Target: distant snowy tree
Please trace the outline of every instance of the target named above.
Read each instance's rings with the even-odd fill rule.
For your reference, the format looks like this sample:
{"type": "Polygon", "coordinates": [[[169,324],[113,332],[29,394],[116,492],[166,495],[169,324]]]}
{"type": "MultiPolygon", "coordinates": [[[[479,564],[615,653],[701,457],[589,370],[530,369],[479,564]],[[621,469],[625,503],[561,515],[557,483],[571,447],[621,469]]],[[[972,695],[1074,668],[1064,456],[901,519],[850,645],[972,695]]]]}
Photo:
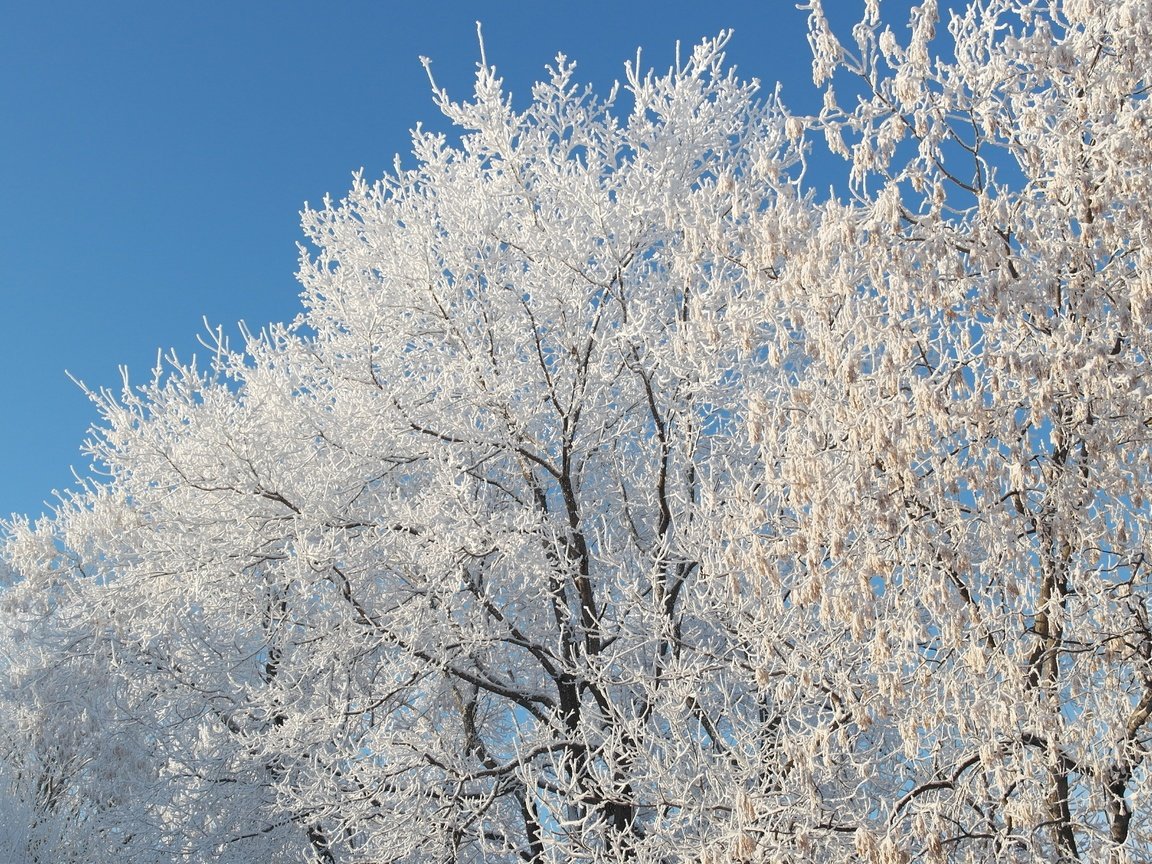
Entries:
{"type": "Polygon", "coordinates": [[[211,370],[173,362],[145,386],[94,395],[104,416],[88,447],[110,478],[67,499],[51,519],[7,526],[8,706],[25,719],[10,734],[9,769],[43,779],[31,799],[54,845],[27,849],[32,861],[593,862],[1132,862],[1152,860],[1152,785],[1146,761],[1152,700],[1149,550],[1152,161],[1152,6],[1132,0],[983,0],[938,28],[935,0],[914,9],[907,37],[894,34],[872,0],[851,34],[835,33],[816,0],[808,4],[816,81],[826,92],[819,117],[795,116],[723,67],[724,33],[663,76],[627,68],[625,109],[578,86],[564,57],[519,111],[484,64],[470,102],[433,94],[461,138],[414,132],[415,163],[304,216],[304,311],[296,321],[218,348],[211,370]],[[824,142],[846,161],[840,201],[806,187],[808,154],[824,142]]]}

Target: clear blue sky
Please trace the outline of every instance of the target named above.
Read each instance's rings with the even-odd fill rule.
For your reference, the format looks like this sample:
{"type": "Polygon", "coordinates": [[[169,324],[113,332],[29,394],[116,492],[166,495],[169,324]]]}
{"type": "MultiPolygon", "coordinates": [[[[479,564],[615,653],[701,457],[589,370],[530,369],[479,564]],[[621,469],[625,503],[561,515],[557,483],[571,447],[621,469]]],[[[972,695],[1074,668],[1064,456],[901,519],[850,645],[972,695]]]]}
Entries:
{"type": "MultiPolygon", "coordinates": [[[[204,317],[232,332],[239,319],[253,327],[294,317],[300,307],[294,275],[302,203],[342,197],[356,168],[379,177],[408,146],[408,131],[417,121],[437,121],[419,55],[431,57],[437,82],[459,97],[468,95],[478,55],[474,21],[483,20],[487,56],[522,105],[532,83],[560,50],[578,62],[578,77],[604,87],[622,76],[623,62],[644,46],[646,62],[662,70],[670,64],[677,39],[686,47],[729,26],[737,31],[728,54],[744,76],[783,82],[785,101],[798,110],[812,110],[819,100],[810,83],[805,14],[790,0],[723,2],[632,0],[628,2],[435,2],[238,0],[179,3],[133,0],[41,0],[7,4],[0,33],[0,290],[7,327],[0,345],[0,518],[14,512],[37,515],[54,490],[72,485],[70,467],[86,470],[80,446],[97,413],[64,370],[93,387],[119,387],[119,365],[127,365],[136,381],[146,381],[159,347],[191,355],[204,317]]],[[[854,14],[863,2],[830,0],[827,6],[854,14]]],[[[909,3],[890,1],[903,14],[909,3]]]]}

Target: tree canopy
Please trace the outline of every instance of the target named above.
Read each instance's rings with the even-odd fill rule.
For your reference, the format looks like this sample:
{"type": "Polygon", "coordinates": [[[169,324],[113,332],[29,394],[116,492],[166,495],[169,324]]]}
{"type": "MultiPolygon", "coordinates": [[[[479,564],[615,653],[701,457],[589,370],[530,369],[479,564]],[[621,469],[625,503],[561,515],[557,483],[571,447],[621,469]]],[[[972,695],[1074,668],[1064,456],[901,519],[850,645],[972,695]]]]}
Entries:
{"type": "Polygon", "coordinates": [[[1152,860],[1148,750],[1152,709],[1149,548],[1152,168],[1148,70],[1152,68],[1152,8],[1135,0],[982,0],[943,23],[929,0],[896,32],[870,0],[852,32],[836,33],[816,0],[806,5],[822,112],[801,117],[724,66],[725,32],[661,75],[628,65],[622,91],[599,97],[561,56],[519,109],[485,63],[468,101],[432,91],[459,138],[414,131],[414,162],[304,214],[300,317],[230,345],[218,338],[208,368],[172,360],[145,385],[92,394],[102,412],[87,449],[108,477],[70,493],[50,519],[9,523],[5,538],[3,791],[27,861],[406,862],[1131,862],[1152,860]],[[840,195],[813,190],[807,164],[822,147],[841,159],[840,195]]]}

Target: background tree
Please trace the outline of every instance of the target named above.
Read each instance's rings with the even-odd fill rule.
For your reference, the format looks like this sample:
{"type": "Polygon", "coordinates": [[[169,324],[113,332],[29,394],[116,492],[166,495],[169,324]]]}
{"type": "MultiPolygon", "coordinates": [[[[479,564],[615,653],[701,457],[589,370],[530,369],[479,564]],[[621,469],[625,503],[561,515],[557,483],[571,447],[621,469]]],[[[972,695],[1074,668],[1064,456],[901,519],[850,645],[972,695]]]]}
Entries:
{"type": "Polygon", "coordinates": [[[628,67],[628,111],[577,87],[563,57],[519,112],[485,63],[469,103],[433,92],[462,139],[414,133],[416,165],[305,214],[304,313],[233,350],[219,339],[210,372],[173,361],[145,387],[95,395],[105,419],[88,446],[110,480],[79,492],[49,521],[9,525],[7,604],[23,645],[11,668],[26,710],[55,723],[45,766],[68,771],[67,793],[89,844],[76,860],[551,861],[1133,861],[1149,859],[1147,745],[1152,696],[1146,577],[1149,277],[1143,251],[1150,172],[1145,92],[1152,14],[1139,3],[990,1],[952,19],[953,59],[934,58],[935,3],[918,6],[903,44],[869,4],[846,49],[811,3],[815,78],[827,91],[820,117],[797,118],[722,67],[723,34],[661,77],[628,67]],[[809,130],[849,161],[845,200],[820,200],[803,183],[809,130]],[[831,83],[860,98],[843,110],[831,83]]]}

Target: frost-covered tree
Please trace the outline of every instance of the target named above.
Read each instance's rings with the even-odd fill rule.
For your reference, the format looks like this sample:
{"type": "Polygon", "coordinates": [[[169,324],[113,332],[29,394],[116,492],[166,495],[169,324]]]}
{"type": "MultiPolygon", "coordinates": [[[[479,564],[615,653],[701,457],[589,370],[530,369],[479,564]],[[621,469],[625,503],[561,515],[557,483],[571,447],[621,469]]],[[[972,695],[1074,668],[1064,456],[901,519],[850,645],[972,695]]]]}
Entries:
{"type": "Polygon", "coordinates": [[[173,362],[147,386],[94,395],[104,416],[88,447],[109,478],[70,497],[52,519],[8,526],[9,620],[13,771],[49,784],[33,794],[54,861],[573,862],[1131,862],[1152,860],[1148,764],[1152,684],[1148,565],[1152,317],[1152,145],[1146,75],[1152,64],[1152,10],[1144,2],[984,0],[942,26],[931,0],[896,35],[872,1],[851,34],[834,33],[817,2],[809,3],[815,79],[826,91],[819,116],[795,116],[723,67],[723,34],[663,76],[628,67],[624,96],[603,99],[577,86],[563,57],[520,111],[483,63],[470,102],[433,92],[460,139],[415,132],[415,163],[305,215],[304,311],[294,323],[217,346],[210,370],[173,362]],[[807,154],[825,145],[847,161],[839,200],[805,186],[807,154]]]}

